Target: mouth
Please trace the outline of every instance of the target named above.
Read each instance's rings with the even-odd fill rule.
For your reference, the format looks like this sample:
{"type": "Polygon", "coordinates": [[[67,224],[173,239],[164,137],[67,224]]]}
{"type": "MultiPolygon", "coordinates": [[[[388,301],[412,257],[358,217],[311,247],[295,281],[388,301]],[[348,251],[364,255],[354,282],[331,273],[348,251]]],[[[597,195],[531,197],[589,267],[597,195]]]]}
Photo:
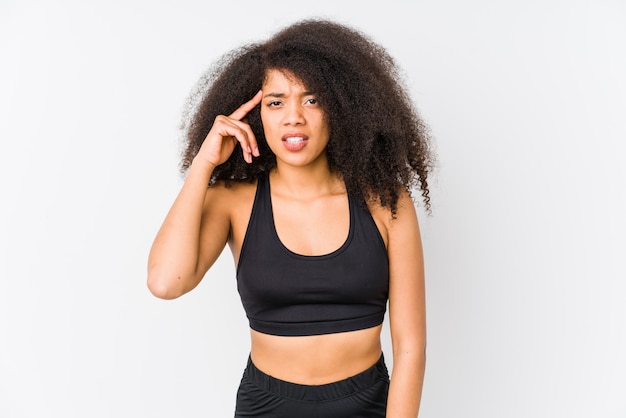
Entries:
{"type": "Polygon", "coordinates": [[[287,134],[282,137],[282,141],[285,147],[286,148],[291,151],[298,151],[302,149],[306,144],[308,140],[308,136],[301,134],[287,134]]]}

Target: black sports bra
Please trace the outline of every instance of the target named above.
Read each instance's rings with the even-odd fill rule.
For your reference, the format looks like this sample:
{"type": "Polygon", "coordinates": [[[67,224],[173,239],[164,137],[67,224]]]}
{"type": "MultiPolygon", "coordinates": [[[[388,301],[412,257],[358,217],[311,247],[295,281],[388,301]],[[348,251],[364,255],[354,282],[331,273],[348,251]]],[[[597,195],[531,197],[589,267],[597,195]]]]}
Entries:
{"type": "Polygon", "coordinates": [[[381,324],[384,318],[388,296],[389,269],[387,252],[379,231],[371,215],[349,194],[350,225],[348,237],[341,247],[329,254],[317,256],[306,256],[294,253],[283,245],[276,232],[273,215],[269,179],[265,176],[260,176],[251,215],[242,247],[237,269],[237,286],[251,328],[262,333],[285,336],[298,336],[336,333],[369,328],[381,324]]]}

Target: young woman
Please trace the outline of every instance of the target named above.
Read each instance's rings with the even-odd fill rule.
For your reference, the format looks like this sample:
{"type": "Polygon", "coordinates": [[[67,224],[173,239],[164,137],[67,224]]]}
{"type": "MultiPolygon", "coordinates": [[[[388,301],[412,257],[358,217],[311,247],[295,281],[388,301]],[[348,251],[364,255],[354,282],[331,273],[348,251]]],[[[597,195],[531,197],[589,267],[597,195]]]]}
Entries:
{"type": "Polygon", "coordinates": [[[419,189],[427,210],[429,206],[427,177],[431,164],[428,135],[399,80],[397,67],[384,49],[356,30],[332,22],[307,20],[284,29],[264,43],[248,45],[225,56],[199,86],[200,98],[186,126],[186,148],[181,165],[188,177],[155,239],[149,258],[148,285],[153,294],[165,300],[178,297],[195,288],[228,243],[236,263],[238,289],[250,324],[251,352],[236,399],[236,416],[279,417],[417,417],[425,365],[425,313],[423,260],[419,229],[411,191],[419,189]],[[380,333],[388,301],[393,351],[392,380],[388,375],[381,350],[380,333]]]}

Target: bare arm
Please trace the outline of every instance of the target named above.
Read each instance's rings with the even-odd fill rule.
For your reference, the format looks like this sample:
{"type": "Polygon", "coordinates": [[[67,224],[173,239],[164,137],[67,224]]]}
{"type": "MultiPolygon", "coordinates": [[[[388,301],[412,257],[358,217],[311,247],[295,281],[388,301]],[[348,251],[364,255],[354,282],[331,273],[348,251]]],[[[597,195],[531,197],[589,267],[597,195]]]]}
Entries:
{"type": "Polygon", "coordinates": [[[413,202],[406,193],[398,203],[397,218],[390,221],[388,230],[389,238],[388,250],[390,263],[390,300],[389,305],[390,323],[393,351],[393,365],[387,409],[387,418],[414,418],[418,416],[425,368],[426,331],[425,308],[425,293],[423,255],[419,228],[413,202]]]}
{"type": "Polygon", "coordinates": [[[209,180],[214,168],[228,159],[238,142],[241,144],[246,162],[251,162],[253,155],[258,157],[258,147],[253,133],[248,124],[242,121],[246,114],[260,102],[261,96],[260,91],[256,96],[239,108],[229,116],[218,116],[192,163],[186,180],[155,238],[148,258],[148,287],[155,296],[165,299],[172,299],[178,297],[194,288],[221,253],[226,243],[230,229],[229,206],[219,199],[219,189],[208,189],[209,180]]]}

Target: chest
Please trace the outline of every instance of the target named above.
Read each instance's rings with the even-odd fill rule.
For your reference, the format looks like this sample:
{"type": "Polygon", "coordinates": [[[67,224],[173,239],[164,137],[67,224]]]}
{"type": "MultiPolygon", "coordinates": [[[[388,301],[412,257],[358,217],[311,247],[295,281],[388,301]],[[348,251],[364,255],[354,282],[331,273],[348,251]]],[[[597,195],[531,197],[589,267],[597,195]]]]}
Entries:
{"type": "Polygon", "coordinates": [[[308,306],[362,304],[386,299],[388,288],[388,260],[384,242],[372,217],[355,202],[346,201],[344,208],[339,201],[336,210],[325,212],[301,208],[302,212],[280,209],[283,216],[275,216],[282,221],[275,225],[268,207],[255,213],[249,226],[238,270],[238,287],[245,305],[249,307],[308,306]],[[307,246],[309,238],[318,236],[321,241],[331,244],[323,246],[307,246]],[[297,234],[283,233],[288,230],[307,231],[306,239],[299,239],[297,234]],[[333,227],[340,229],[340,233],[331,233],[333,227]],[[309,222],[318,219],[325,219],[322,223],[309,222]],[[310,218],[305,221],[298,221],[302,216],[310,218]],[[334,213],[339,220],[331,219],[334,213]]]}
{"type": "Polygon", "coordinates": [[[279,196],[272,198],[273,202],[272,215],[274,227],[279,241],[288,249],[294,253],[307,256],[317,256],[331,253],[339,248],[346,240],[349,234],[350,226],[350,211],[348,199],[345,194],[330,195],[310,201],[304,200],[283,199],[279,196]]]}

